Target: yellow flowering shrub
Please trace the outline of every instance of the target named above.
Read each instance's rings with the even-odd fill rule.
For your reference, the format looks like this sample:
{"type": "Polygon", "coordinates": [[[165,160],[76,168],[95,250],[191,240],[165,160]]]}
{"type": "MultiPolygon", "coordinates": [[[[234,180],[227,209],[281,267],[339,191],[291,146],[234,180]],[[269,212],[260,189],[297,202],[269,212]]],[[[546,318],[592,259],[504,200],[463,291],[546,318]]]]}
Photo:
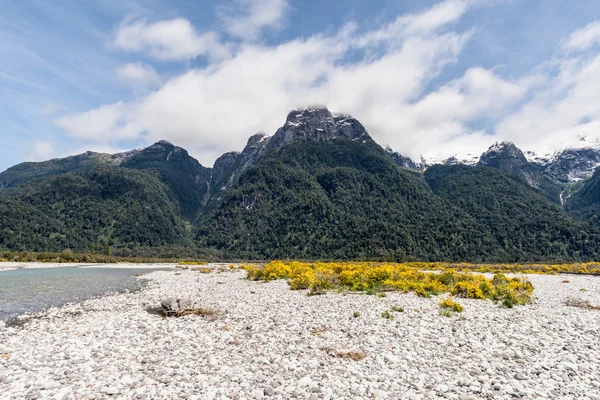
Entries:
{"type": "Polygon", "coordinates": [[[457,312],[462,312],[464,308],[463,307],[462,305],[455,301],[453,299],[450,295],[440,301],[439,306],[440,304],[440,307],[448,309],[457,312]]]}
{"type": "MultiPolygon", "coordinates": [[[[390,291],[413,292],[420,296],[427,297],[444,293],[449,293],[457,297],[476,299],[491,299],[509,307],[515,304],[524,304],[530,301],[533,290],[533,286],[523,278],[509,278],[498,272],[492,279],[473,273],[473,268],[464,268],[467,272],[460,272],[449,267],[449,264],[429,263],[377,263],[355,262],[317,262],[317,263],[273,261],[262,267],[247,265],[240,267],[246,270],[248,279],[269,281],[279,279],[286,279],[293,290],[307,289],[316,292],[334,288],[372,293],[383,290],[390,291]],[[442,271],[439,273],[431,272],[435,269],[442,271]]],[[[467,264],[460,264],[461,268],[467,264]]]]}

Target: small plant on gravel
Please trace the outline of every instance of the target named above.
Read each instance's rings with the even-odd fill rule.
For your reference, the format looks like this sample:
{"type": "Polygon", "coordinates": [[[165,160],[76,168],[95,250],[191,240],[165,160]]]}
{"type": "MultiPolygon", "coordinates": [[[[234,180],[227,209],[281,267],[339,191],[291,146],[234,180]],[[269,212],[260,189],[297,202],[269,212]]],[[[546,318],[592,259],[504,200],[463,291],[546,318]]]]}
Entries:
{"type": "Polygon", "coordinates": [[[588,292],[588,289],[584,288],[582,288],[581,287],[580,292],[588,292]]]}
{"type": "Polygon", "coordinates": [[[382,312],[381,314],[382,318],[388,319],[389,320],[393,320],[394,318],[394,317],[390,312],[386,310],[387,311],[382,312]]]}
{"type": "Polygon", "coordinates": [[[441,316],[448,317],[452,317],[454,316],[454,312],[450,309],[446,308],[442,309],[437,313],[441,316]]]}
{"type": "Polygon", "coordinates": [[[440,301],[439,304],[442,309],[445,309],[456,312],[462,312],[463,310],[463,306],[455,301],[453,299],[450,295],[440,301]]]}
{"type": "Polygon", "coordinates": [[[399,312],[404,312],[404,308],[401,306],[399,306],[395,305],[397,306],[392,306],[391,309],[392,311],[399,312]]]}
{"type": "Polygon", "coordinates": [[[360,313],[357,311],[356,310],[353,314],[354,319],[355,318],[359,318],[360,317],[360,313]]]}
{"type": "Polygon", "coordinates": [[[379,298],[383,298],[387,297],[386,293],[378,293],[377,296],[379,298]]]}
{"type": "Polygon", "coordinates": [[[199,269],[198,267],[198,272],[205,274],[207,274],[211,272],[211,269],[206,267],[200,267],[199,269]]]}
{"type": "Polygon", "coordinates": [[[326,327],[320,327],[318,328],[314,328],[310,330],[310,334],[314,336],[317,336],[322,337],[329,329],[326,327]]]}

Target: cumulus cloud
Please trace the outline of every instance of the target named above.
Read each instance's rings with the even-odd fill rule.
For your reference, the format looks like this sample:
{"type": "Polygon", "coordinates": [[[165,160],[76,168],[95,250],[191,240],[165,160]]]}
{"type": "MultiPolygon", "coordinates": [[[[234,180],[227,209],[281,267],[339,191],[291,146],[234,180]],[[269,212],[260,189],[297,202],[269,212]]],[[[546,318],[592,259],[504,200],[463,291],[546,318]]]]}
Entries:
{"type": "Polygon", "coordinates": [[[128,63],[117,68],[115,72],[120,80],[129,86],[145,88],[157,87],[161,85],[162,79],[152,66],[141,62],[136,63],[128,63]]]}
{"type": "MultiPolygon", "coordinates": [[[[451,27],[480,0],[445,0],[419,13],[400,16],[390,23],[370,30],[352,22],[330,36],[322,34],[273,45],[247,40],[218,44],[232,53],[211,61],[204,67],[191,69],[162,83],[160,87],[129,102],[119,102],[58,119],[56,123],[72,137],[100,144],[141,138],[147,142],[166,139],[186,148],[208,167],[223,152],[242,149],[249,136],[260,131],[272,134],[282,124],[289,109],[314,104],[326,104],[332,111],[354,115],[362,122],[376,140],[416,159],[423,155],[438,158],[483,151],[497,140],[512,140],[526,150],[558,149],[566,138],[593,133],[600,120],[600,107],[595,100],[600,84],[600,58],[568,54],[561,46],[562,56],[539,73],[507,79],[491,69],[473,66],[456,79],[439,82],[440,73],[455,63],[475,30],[458,31],[451,27]],[[482,118],[486,120],[487,131],[477,127],[482,118]]],[[[202,38],[188,21],[179,19],[152,23],[134,21],[124,25],[135,30],[121,36],[120,48],[148,53],[160,59],[184,59],[207,53],[196,43],[202,38]],[[178,29],[165,29],[173,25],[178,29]]],[[[255,39],[262,28],[274,25],[283,18],[280,12],[256,18],[243,34],[240,27],[228,33],[255,39]]],[[[280,11],[286,2],[239,0],[248,4],[244,15],[253,15],[269,5],[280,11]]]]}
{"type": "Polygon", "coordinates": [[[575,146],[587,137],[600,139],[600,105],[597,100],[597,94],[600,90],[600,54],[591,57],[575,58],[565,58],[559,61],[550,71],[542,89],[537,91],[532,99],[523,104],[520,109],[500,122],[496,130],[499,135],[526,148],[531,148],[541,152],[550,152],[569,146],[575,146]]]}
{"type": "MultiPolygon", "coordinates": [[[[468,1],[449,0],[420,13],[403,16],[391,24],[405,28],[394,28],[389,25],[366,32],[358,32],[355,25],[351,24],[330,36],[319,35],[271,46],[248,42],[238,46],[231,57],[203,68],[193,69],[168,81],[159,89],[131,103],[117,103],[79,114],[61,118],[56,122],[73,137],[106,142],[119,138],[132,139],[143,135],[149,141],[167,139],[187,148],[205,164],[211,165],[215,158],[224,152],[242,148],[249,136],[259,131],[272,133],[279,127],[290,109],[311,104],[326,104],[334,111],[352,114],[362,121],[376,139],[389,143],[399,149],[410,148],[413,155],[425,148],[408,146],[414,142],[410,124],[405,123],[401,113],[409,113],[427,84],[438,75],[445,66],[454,62],[470,36],[469,32],[447,32],[442,28],[461,17],[468,9],[468,1]],[[365,56],[349,60],[347,55],[361,51],[365,56]],[[372,56],[382,47],[388,50],[376,56],[372,56]]],[[[140,39],[132,43],[147,43],[146,39],[140,39]]]]}
{"type": "Polygon", "coordinates": [[[220,12],[220,16],[223,22],[225,30],[231,35],[246,40],[252,40],[256,39],[264,28],[277,28],[281,26],[282,21],[289,6],[286,0],[235,0],[232,6],[221,8],[220,12]]]}
{"type": "Polygon", "coordinates": [[[584,27],[573,32],[568,39],[564,42],[562,47],[566,51],[571,52],[584,51],[600,43],[600,21],[594,21],[584,27]]]}
{"type": "Polygon", "coordinates": [[[225,46],[220,43],[218,35],[212,31],[202,34],[197,33],[195,29],[189,21],[183,18],[148,23],[144,20],[126,20],[115,34],[114,43],[117,47],[125,51],[131,52],[144,53],[155,59],[163,61],[184,60],[194,59],[199,56],[208,56],[215,59],[221,59],[227,57],[229,52],[225,46]]]}
{"type": "Polygon", "coordinates": [[[135,106],[119,102],[109,105],[105,105],[93,110],[60,118],[55,121],[56,124],[67,132],[72,138],[93,142],[101,142],[108,143],[114,140],[125,140],[137,138],[141,132],[141,126],[135,115],[135,106]]]}

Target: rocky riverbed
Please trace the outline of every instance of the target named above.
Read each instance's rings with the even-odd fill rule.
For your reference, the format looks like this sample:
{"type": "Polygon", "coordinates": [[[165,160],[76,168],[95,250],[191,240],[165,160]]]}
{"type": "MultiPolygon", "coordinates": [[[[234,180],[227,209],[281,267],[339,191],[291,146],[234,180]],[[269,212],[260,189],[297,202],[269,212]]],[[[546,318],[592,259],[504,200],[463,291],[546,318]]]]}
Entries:
{"type": "Polygon", "coordinates": [[[564,305],[568,298],[578,298],[600,306],[600,278],[587,276],[528,276],[535,288],[535,300],[529,305],[506,310],[488,301],[459,299],[466,311],[451,318],[438,315],[438,298],[423,299],[411,294],[388,293],[386,297],[334,293],[308,297],[304,291],[291,291],[284,281],[264,283],[246,281],[244,271],[227,269],[222,272],[202,273],[191,270],[154,271],[145,277],[151,281],[142,292],[113,295],[43,312],[21,327],[0,327],[0,399],[231,399],[440,399],[600,399],[600,311],[564,305]],[[152,311],[165,298],[191,298],[213,315],[165,318],[152,311]],[[404,311],[390,311],[393,306],[403,307],[404,311]],[[381,317],[388,310],[394,319],[381,317]]]}

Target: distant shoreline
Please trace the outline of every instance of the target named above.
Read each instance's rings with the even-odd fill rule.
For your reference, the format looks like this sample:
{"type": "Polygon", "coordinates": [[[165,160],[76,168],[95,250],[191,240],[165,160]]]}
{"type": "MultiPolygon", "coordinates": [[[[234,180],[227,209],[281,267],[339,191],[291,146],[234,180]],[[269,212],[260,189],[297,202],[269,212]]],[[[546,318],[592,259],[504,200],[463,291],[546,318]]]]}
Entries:
{"type": "Polygon", "coordinates": [[[102,268],[125,269],[172,269],[176,267],[177,263],[136,264],[136,263],[87,263],[51,263],[29,262],[0,262],[0,272],[22,269],[43,269],[50,268],[73,267],[81,268],[85,269],[90,268],[102,268]]]}

